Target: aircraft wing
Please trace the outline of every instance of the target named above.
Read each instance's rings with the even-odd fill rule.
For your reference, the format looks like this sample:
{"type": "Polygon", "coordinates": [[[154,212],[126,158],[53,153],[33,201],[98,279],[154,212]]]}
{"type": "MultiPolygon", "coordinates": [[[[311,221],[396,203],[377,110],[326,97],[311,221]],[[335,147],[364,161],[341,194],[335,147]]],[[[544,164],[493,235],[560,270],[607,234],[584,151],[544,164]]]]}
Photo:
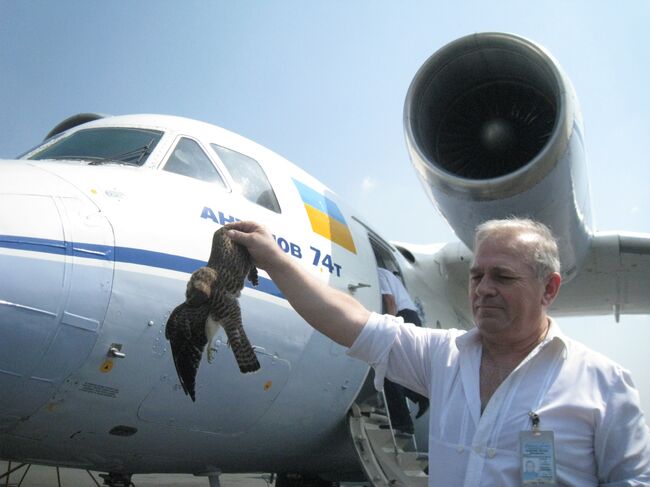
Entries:
{"type": "Polygon", "coordinates": [[[558,298],[551,308],[551,314],[559,316],[586,315],[603,315],[613,313],[618,322],[620,314],[641,314],[650,313],[650,234],[632,233],[608,233],[595,234],[581,270],[575,278],[562,287],[558,298]]]}
{"type": "MultiPolygon", "coordinates": [[[[636,233],[613,233],[607,232],[594,235],[583,263],[580,269],[573,279],[563,284],[559,295],[549,311],[552,316],[580,316],[613,314],[618,322],[620,314],[650,314],[650,234],[636,233]]],[[[469,269],[472,258],[472,252],[460,242],[447,244],[429,258],[434,262],[430,269],[437,269],[444,279],[446,298],[453,306],[457,314],[469,320],[471,316],[468,306],[467,294],[469,269]]],[[[427,259],[426,252],[417,252],[419,258],[427,259]]]]}

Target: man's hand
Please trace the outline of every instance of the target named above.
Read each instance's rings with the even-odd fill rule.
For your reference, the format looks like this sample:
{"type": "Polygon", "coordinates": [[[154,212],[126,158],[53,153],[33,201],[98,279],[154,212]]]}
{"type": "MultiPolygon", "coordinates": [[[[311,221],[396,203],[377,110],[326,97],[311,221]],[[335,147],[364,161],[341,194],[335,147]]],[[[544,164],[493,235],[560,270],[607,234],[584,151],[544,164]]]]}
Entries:
{"type": "Polygon", "coordinates": [[[270,232],[262,225],[252,221],[240,221],[224,225],[228,230],[228,236],[237,243],[246,247],[251,256],[256,267],[269,271],[274,267],[281,265],[285,261],[286,257],[285,253],[280,249],[270,232]]]}

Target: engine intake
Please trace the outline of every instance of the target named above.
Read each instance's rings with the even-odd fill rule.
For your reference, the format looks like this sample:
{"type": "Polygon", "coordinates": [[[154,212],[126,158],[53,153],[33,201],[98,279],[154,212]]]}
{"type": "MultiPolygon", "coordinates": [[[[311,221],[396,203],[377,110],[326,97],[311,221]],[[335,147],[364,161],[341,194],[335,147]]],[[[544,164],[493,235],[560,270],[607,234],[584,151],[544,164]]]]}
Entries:
{"type": "Polygon", "coordinates": [[[499,33],[482,33],[463,37],[445,46],[430,57],[415,75],[406,97],[404,119],[407,144],[412,161],[430,197],[464,243],[471,249],[475,227],[483,221],[515,215],[534,218],[546,223],[560,240],[560,250],[566,278],[573,274],[587,251],[590,235],[589,193],[583,153],[579,110],[573,87],[555,59],[539,45],[518,36],[499,33]]]}

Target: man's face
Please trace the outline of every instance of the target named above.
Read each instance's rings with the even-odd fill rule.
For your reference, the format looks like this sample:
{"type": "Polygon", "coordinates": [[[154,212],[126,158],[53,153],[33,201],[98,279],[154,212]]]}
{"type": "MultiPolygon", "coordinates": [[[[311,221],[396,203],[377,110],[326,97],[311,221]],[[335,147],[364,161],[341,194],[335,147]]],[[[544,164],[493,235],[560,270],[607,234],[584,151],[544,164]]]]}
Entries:
{"type": "Polygon", "coordinates": [[[527,248],[523,241],[511,234],[485,238],[475,250],[475,259],[470,271],[469,296],[475,323],[484,335],[508,336],[514,339],[523,338],[537,330],[545,317],[544,306],[549,303],[546,299],[545,284],[538,279],[524,254],[527,248]]]}

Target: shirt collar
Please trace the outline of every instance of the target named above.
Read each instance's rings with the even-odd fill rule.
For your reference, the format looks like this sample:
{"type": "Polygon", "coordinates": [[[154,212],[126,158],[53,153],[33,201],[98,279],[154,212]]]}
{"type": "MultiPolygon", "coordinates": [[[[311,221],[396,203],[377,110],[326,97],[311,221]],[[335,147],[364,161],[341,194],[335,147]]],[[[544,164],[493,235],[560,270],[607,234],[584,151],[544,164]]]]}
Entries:
{"type": "Polygon", "coordinates": [[[480,335],[477,327],[475,326],[468,331],[458,336],[455,338],[457,348],[460,350],[474,346],[480,346],[480,335]]]}
{"type": "MultiPolygon", "coordinates": [[[[544,339],[537,348],[545,345],[550,342],[558,342],[563,346],[566,354],[568,351],[568,338],[562,331],[556,321],[552,318],[548,316],[550,323],[548,333],[544,339]]],[[[475,325],[473,328],[462,334],[456,337],[456,345],[459,350],[471,347],[481,347],[480,334],[478,329],[475,325]]]]}
{"type": "Polygon", "coordinates": [[[563,346],[565,358],[569,351],[569,340],[567,336],[563,333],[560,327],[554,319],[548,316],[550,322],[550,326],[547,335],[543,341],[541,345],[545,345],[550,342],[556,342],[563,346]]]}

